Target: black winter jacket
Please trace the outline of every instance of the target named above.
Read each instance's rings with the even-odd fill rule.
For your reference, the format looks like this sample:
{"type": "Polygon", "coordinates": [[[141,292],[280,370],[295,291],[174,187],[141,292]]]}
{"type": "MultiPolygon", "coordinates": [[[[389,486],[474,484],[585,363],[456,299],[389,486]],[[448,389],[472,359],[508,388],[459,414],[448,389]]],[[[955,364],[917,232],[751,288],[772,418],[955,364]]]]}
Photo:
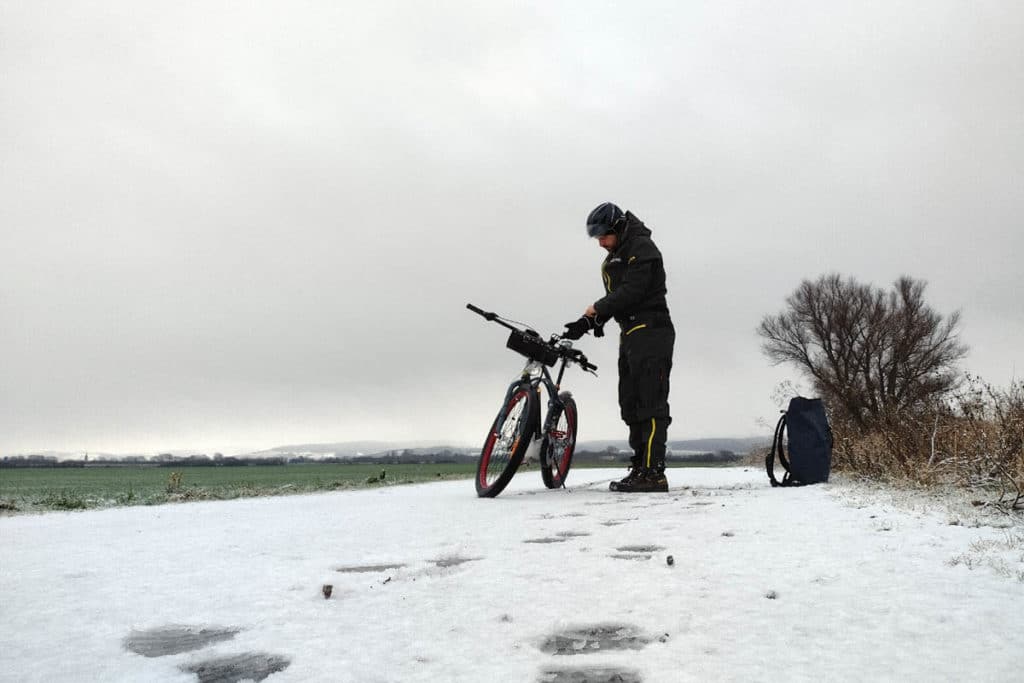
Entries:
{"type": "Polygon", "coordinates": [[[601,268],[606,295],[594,303],[597,314],[597,323],[602,324],[612,317],[622,326],[643,322],[657,321],[670,324],[669,312],[666,300],[666,277],[661,253],[650,238],[652,231],[631,213],[626,212],[626,226],[620,233],[619,246],[605,258],[601,268]]]}

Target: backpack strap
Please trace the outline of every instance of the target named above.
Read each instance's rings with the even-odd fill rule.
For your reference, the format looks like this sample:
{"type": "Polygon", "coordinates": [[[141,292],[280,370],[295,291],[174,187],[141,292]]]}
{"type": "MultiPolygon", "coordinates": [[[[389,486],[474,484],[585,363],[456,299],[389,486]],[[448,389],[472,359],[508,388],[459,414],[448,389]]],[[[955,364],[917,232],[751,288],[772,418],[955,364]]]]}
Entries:
{"type": "Polygon", "coordinates": [[[782,439],[786,424],[786,414],[784,410],[778,421],[773,438],[771,450],[765,459],[766,469],[772,486],[775,487],[785,485],[786,478],[789,476],[789,469],[788,462],[783,453],[782,439]],[[777,449],[779,455],[779,459],[786,471],[782,484],[777,480],[774,473],[774,463],[777,449]]]}

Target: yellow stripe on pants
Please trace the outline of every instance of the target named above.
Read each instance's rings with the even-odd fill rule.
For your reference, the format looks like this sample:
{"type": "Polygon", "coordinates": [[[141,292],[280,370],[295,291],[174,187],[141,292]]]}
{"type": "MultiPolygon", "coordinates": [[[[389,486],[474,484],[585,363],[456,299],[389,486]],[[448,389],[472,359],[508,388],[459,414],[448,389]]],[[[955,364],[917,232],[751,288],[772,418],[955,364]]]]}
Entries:
{"type": "Polygon", "coordinates": [[[656,423],[655,418],[651,417],[651,423],[652,423],[650,436],[648,440],[647,448],[646,463],[646,467],[649,468],[651,467],[651,462],[652,444],[656,429],[656,423]]]}

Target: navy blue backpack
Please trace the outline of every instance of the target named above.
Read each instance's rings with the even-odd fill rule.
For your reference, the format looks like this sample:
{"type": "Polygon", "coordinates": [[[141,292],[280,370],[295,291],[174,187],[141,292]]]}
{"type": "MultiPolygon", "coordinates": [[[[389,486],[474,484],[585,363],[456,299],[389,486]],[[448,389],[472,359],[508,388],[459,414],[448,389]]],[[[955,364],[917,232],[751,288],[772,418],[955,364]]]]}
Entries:
{"type": "Polygon", "coordinates": [[[794,397],[778,421],[770,453],[766,458],[766,468],[772,486],[797,486],[827,482],[829,477],[833,442],[830,426],[821,399],[794,397]],[[786,471],[781,482],[775,478],[774,463],[776,452],[783,467],[786,471]],[[788,431],[788,457],[785,451],[783,441],[788,431]]]}

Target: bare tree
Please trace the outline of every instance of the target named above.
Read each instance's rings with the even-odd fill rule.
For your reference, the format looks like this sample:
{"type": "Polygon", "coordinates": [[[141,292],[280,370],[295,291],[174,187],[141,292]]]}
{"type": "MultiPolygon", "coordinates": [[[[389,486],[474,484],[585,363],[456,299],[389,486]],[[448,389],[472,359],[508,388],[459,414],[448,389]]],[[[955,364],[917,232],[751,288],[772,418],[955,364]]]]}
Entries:
{"type": "Polygon", "coordinates": [[[812,281],[805,280],[786,300],[786,308],[778,314],[764,317],[758,329],[764,353],[775,363],[794,363],[810,378],[816,391],[856,425],[863,428],[920,406],[955,387],[959,376],[955,366],[969,350],[958,340],[959,312],[943,318],[924,302],[925,282],[904,276],[898,279],[890,292],[831,273],[812,281]]]}

